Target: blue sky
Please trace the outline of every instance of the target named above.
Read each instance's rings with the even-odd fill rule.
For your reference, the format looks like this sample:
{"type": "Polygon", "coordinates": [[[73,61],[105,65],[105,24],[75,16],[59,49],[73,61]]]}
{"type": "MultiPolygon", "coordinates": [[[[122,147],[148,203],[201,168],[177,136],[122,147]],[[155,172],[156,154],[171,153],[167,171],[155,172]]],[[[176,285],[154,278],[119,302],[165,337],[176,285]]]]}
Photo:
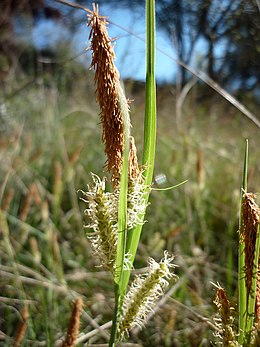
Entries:
{"type": "MultiPolygon", "coordinates": [[[[110,20],[124,27],[129,31],[134,33],[143,40],[141,40],[134,36],[111,24],[110,27],[110,33],[112,37],[120,37],[117,41],[116,48],[118,67],[123,77],[129,77],[134,76],[136,79],[145,80],[145,74],[145,16],[140,17],[137,19],[133,16],[132,12],[126,9],[120,10],[113,11],[109,17],[110,20]]],[[[157,52],[156,61],[156,78],[163,81],[172,81],[176,72],[176,67],[174,62],[159,52],[157,52]]],[[[170,44],[170,42],[161,32],[157,31],[156,43],[159,48],[174,57],[174,52],[170,44]]]]}
{"type": "MultiPolygon", "coordinates": [[[[109,33],[110,37],[118,37],[115,48],[117,58],[116,63],[120,73],[123,78],[134,78],[140,80],[145,80],[145,42],[141,40],[145,38],[145,13],[141,16],[136,16],[129,10],[125,8],[112,10],[108,5],[100,6],[100,14],[107,15],[112,22],[119,25],[109,24],[109,33]],[[129,32],[133,33],[139,37],[139,39],[133,35],[129,34],[129,32]],[[124,30],[120,27],[124,27],[127,31],[124,30]]],[[[75,55],[85,49],[88,45],[88,39],[89,31],[82,17],[83,12],[79,10],[74,10],[74,20],[78,18],[77,29],[73,37],[63,22],[41,19],[33,29],[31,34],[31,38],[35,46],[39,48],[54,48],[61,42],[66,44],[71,47],[75,55]]],[[[161,82],[165,81],[169,82],[173,81],[176,70],[176,64],[170,59],[157,51],[156,64],[156,78],[161,82]]],[[[168,54],[174,57],[174,51],[170,43],[161,32],[157,32],[157,46],[168,54]]],[[[79,59],[84,63],[85,57],[81,56],[79,59]]],[[[26,33],[28,40],[28,30],[26,33]]]]}

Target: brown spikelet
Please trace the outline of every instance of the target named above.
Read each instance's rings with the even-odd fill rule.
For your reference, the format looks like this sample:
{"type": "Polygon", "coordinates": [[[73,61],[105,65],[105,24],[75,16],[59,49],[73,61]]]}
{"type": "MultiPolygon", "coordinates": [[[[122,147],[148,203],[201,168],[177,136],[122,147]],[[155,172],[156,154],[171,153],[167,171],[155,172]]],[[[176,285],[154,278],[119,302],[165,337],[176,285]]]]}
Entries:
{"type": "Polygon", "coordinates": [[[4,211],[8,211],[12,200],[14,195],[14,191],[12,188],[8,193],[2,205],[2,210],[4,211]]]}
{"type": "Polygon", "coordinates": [[[202,150],[201,148],[197,150],[197,160],[196,164],[197,170],[197,181],[199,186],[202,187],[203,187],[205,180],[205,170],[204,159],[204,155],[202,150]]]}
{"type": "MultiPolygon", "coordinates": [[[[256,196],[252,193],[246,193],[243,195],[242,208],[242,229],[241,233],[242,239],[245,245],[244,251],[245,253],[245,271],[247,294],[247,300],[249,297],[252,284],[252,277],[254,273],[253,265],[254,263],[254,256],[258,225],[259,221],[259,208],[255,201],[256,196]]],[[[260,285],[257,280],[257,285],[256,306],[258,313],[257,317],[260,317],[259,307],[260,303],[260,285]]]]}
{"type": "MultiPolygon", "coordinates": [[[[95,71],[95,80],[97,87],[96,92],[97,98],[101,111],[101,121],[103,128],[102,138],[105,145],[105,152],[107,157],[107,161],[106,165],[108,170],[112,173],[112,182],[116,183],[120,176],[124,143],[124,126],[122,110],[125,110],[127,115],[129,112],[129,101],[126,99],[119,80],[120,76],[118,71],[114,64],[115,56],[113,41],[109,36],[107,30],[107,21],[105,17],[99,15],[97,6],[93,5],[93,11],[88,16],[89,21],[88,25],[91,26],[90,37],[91,41],[92,59],[91,66],[95,71]]],[[[138,170],[136,153],[136,149],[133,141],[130,141],[130,165],[132,170],[129,172],[130,178],[133,178],[138,170]],[[135,167],[132,166],[134,162],[135,167]]],[[[130,128],[130,117],[126,121],[130,128]]]]}
{"type": "Polygon", "coordinates": [[[49,219],[49,205],[47,200],[44,200],[42,203],[41,210],[41,214],[43,222],[45,222],[46,223],[49,219]]]}
{"type": "Polygon", "coordinates": [[[20,220],[24,222],[27,218],[30,210],[32,197],[30,189],[27,193],[25,200],[20,213],[19,216],[20,220]]]}
{"type": "Polygon", "coordinates": [[[54,266],[58,276],[60,277],[62,274],[62,269],[60,249],[59,245],[57,232],[53,231],[51,236],[52,238],[52,247],[54,266]]]}
{"type": "Polygon", "coordinates": [[[234,308],[230,304],[226,292],[218,283],[217,288],[218,288],[214,302],[218,309],[219,317],[215,318],[215,322],[218,328],[218,333],[217,331],[216,336],[220,338],[220,344],[225,347],[239,346],[236,340],[236,335],[233,328],[234,318],[234,308]]]}
{"type": "Polygon", "coordinates": [[[175,308],[172,307],[171,309],[170,307],[168,319],[166,326],[167,331],[170,333],[175,330],[174,329],[174,328],[176,320],[176,312],[175,308]]]}
{"type": "Polygon", "coordinates": [[[59,194],[59,193],[61,189],[62,181],[62,164],[58,161],[56,161],[54,165],[54,194],[59,194]]]}
{"type": "Polygon", "coordinates": [[[28,307],[26,306],[25,306],[21,314],[22,318],[22,322],[20,322],[17,332],[14,342],[13,346],[15,347],[19,347],[21,344],[24,338],[26,332],[27,326],[27,321],[29,317],[28,307]]]}
{"type": "Polygon", "coordinates": [[[36,184],[37,183],[33,183],[32,185],[31,183],[30,190],[31,194],[33,198],[35,204],[38,206],[40,205],[42,200],[41,199],[38,188],[36,184]]]}
{"type": "Polygon", "coordinates": [[[43,150],[42,149],[38,149],[36,150],[30,155],[29,159],[29,163],[31,163],[35,161],[42,156],[43,152],[43,150]]]}
{"type": "Polygon", "coordinates": [[[29,241],[31,250],[33,257],[34,261],[38,264],[39,264],[41,260],[41,256],[42,256],[38,246],[38,243],[36,238],[32,236],[29,241]]]}
{"type": "Polygon", "coordinates": [[[76,149],[69,158],[69,165],[73,166],[78,160],[80,156],[80,154],[83,148],[83,145],[81,145],[76,148],[76,149]]]}
{"type": "Polygon", "coordinates": [[[73,347],[76,345],[76,341],[79,333],[80,323],[80,319],[82,312],[82,310],[83,302],[81,298],[77,298],[74,304],[69,323],[67,330],[67,333],[64,342],[63,342],[61,347],[73,347]]]}

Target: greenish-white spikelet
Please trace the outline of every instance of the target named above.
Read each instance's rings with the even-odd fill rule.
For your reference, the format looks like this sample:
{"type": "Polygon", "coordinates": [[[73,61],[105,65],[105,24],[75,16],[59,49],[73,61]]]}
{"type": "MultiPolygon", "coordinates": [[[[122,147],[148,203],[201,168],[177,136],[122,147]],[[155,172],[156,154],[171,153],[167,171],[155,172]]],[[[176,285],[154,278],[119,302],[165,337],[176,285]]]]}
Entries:
{"type": "Polygon", "coordinates": [[[143,224],[144,222],[140,218],[140,216],[144,216],[147,205],[146,201],[144,197],[144,192],[146,191],[146,187],[144,183],[144,179],[142,175],[140,173],[138,178],[132,179],[129,181],[128,196],[127,201],[128,199],[127,213],[128,211],[128,229],[132,229],[133,228],[138,224],[143,224]]]}
{"type": "MultiPolygon", "coordinates": [[[[82,200],[88,204],[88,208],[84,211],[88,217],[90,222],[86,227],[94,230],[88,236],[93,250],[95,254],[100,260],[102,266],[109,269],[113,274],[115,269],[116,248],[118,236],[118,206],[120,189],[116,188],[113,192],[106,192],[106,178],[101,179],[96,175],[92,174],[93,184],[88,186],[88,191],[83,193],[84,198],[82,200]]],[[[143,223],[138,216],[144,212],[146,207],[145,199],[143,199],[143,194],[145,187],[143,183],[143,179],[140,174],[139,179],[131,180],[129,187],[128,200],[128,223],[127,228],[128,230],[133,228],[138,224],[143,223]]],[[[126,256],[124,267],[129,270],[128,257],[126,256]]]]}
{"type": "Polygon", "coordinates": [[[94,232],[89,235],[88,237],[90,241],[94,252],[101,262],[102,266],[109,269],[114,274],[116,251],[118,226],[117,225],[117,209],[118,201],[113,193],[107,192],[105,190],[105,178],[101,179],[97,176],[92,174],[93,184],[88,186],[88,192],[84,192],[84,201],[88,203],[88,207],[85,211],[91,222],[85,227],[92,228],[94,232]]]}
{"type": "Polygon", "coordinates": [[[122,317],[119,326],[120,339],[124,338],[134,326],[143,327],[148,313],[151,312],[156,302],[163,294],[165,289],[169,284],[168,280],[172,277],[177,277],[170,270],[175,266],[172,264],[173,258],[165,250],[164,257],[158,264],[154,259],[150,258],[148,263],[149,269],[147,273],[142,275],[137,275],[134,280],[129,291],[125,297],[123,307],[122,317]]]}

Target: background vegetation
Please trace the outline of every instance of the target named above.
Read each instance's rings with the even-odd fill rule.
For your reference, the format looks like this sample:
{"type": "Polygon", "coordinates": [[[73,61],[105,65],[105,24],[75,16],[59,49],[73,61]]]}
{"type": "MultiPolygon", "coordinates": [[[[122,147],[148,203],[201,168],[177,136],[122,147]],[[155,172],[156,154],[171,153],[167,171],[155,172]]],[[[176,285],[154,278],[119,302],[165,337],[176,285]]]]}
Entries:
{"type": "MultiPolygon", "coordinates": [[[[6,15],[1,18],[1,39],[0,162],[0,233],[0,322],[1,326],[0,345],[9,346],[17,332],[23,306],[28,304],[29,318],[24,346],[53,346],[65,334],[73,299],[81,294],[84,300],[84,311],[81,323],[81,333],[86,336],[84,343],[107,343],[109,335],[107,330],[98,328],[113,318],[113,290],[110,275],[96,267],[83,226],[85,222],[83,212],[86,207],[79,199],[78,190],[84,189],[90,181],[90,171],[103,175],[104,160],[99,121],[99,110],[95,102],[93,75],[82,64],[70,59],[71,54],[62,44],[56,52],[40,52],[18,40],[15,34],[18,18],[37,20],[39,13],[57,19],[64,15],[62,7],[56,8],[53,2],[11,2],[1,2],[6,15]],[[64,63],[43,64],[43,58],[47,57],[64,63]]],[[[173,190],[152,192],[135,268],[141,272],[149,255],[160,260],[164,248],[175,254],[179,281],[171,286],[167,300],[160,306],[143,331],[134,333],[129,340],[143,346],[208,346],[214,338],[210,324],[216,311],[213,301],[215,291],[210,282],[220,282],[228,291],[230,297],[236,306],[237,240],[239,201],[245,137],[249,139],[250,162],[248,191],[259,192],[260,177],[259,150],[259,128],[223,98],[201,83],[195,83],[181,103],[180,86],[187,82],[186,77],[178,84],[158,86],[158,134],[154,183],[155,187],[163,188],[188,179],[188,184],[173,190]]],[[[144,109],[144,84],[129,79],[125,84],[127,98],[135,100],[131,105],[133,131],[141,157],[144,109]]],[[[253,74],[258,82],[251,88],[241,76],[239,98],[253,113],[257,113],[257,94],[259,79],[254,69],[253,74]]],[[[231,84],[234,76],[224,65],[231,84]]],[[[215,76],[221,76],[214,67],[215,76]]],[[[249,35],[250,30],[240,29],[249,35]]],[[[244,7],[240,7],[241,13],[245,13],[244,7]]],[[[237,48],[246,51],[238,43],[237,48]]],[[[157,2],[162,7],[165,2],[157,2]]],[[[256,67],[250,63],[245,66],[256,67]]],[[[255,50],[256,58],[260,53],[255,50]]]]}

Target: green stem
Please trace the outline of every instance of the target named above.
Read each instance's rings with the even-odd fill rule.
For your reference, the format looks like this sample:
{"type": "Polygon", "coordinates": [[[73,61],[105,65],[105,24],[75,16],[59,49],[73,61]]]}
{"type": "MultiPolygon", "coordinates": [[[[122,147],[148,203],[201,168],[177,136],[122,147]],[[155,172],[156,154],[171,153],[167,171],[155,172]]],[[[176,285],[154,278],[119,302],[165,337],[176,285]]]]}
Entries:
{"type": "Polygon", "coordinates": [[[245,256],[244,251],[245,245],[242,239],[242,207],[243,195],[247,190],[247,183],[248,161],[248,140],[246,140],[243,174],[241,194],[240,201],[240,207],[239,230],[239,241],[238,264],[238,279],[239,301],[239,333],[238,342],[242,345],[244,341],[245,336],[246,320],[246,300],[247,302],[245,271],[244,272],[245,264],[245,256]]]}
{"type": "Polygon", "coordinates": [[[117,249],[115,269],[114,280],[115,302],[115,307],[112,327],[109,345],[109,347],[114,347],[117,343],[118,328],[122,310],[122,306],[123,302],[124,294],[122,283],[124,268],[124,263],[126,248],[126,238],[128,217],[127,214],[127,204],[128,182],[128,168],[129,146],[129,138],[130,134],[129,123],[129,113],[127,103],[123,92],[120,85],[118,89],[121,112],[123,118],[124,130],[124,141],[123,160],[121,173],[120,178],[120,190],[119,194],[118,215],[118,234],[117,249]]]}
{"type": "MultiPolygon", "coordinates": [[[[121,314],[122,310],[123,300],[123,296],[116,294],[115,297],[115,305],[114,312],[113,321],[110,338],[109,345],[109,347],[114,347],[117,345],[118,331],[121,314]]],[[[117,286],[117,289],[115,284],[115,292],[117,292],[118,288],[117,286]]]]}
{"type": "MultiPolygon", "coordinates": [[[[149,196],[150,188],[152,181],[155,156],[156,134],[156,94],[155,71],[155,4],[154,0],[147,0],[146,3],[146,105],[145,116],[144,137],[143,154],[142,163],[145,169],[143,176],[144,175],[146,190],[144,193],[144,198],[147,203],[149,196]]],[[[133,264],[137,249],[143,225],[139,224],[134,229],[129,231],[126,246],[126,252],[131,255],[130,260],[131,264],[133,264]]],[[[125,292],[128,284],[131,270],[123,272],[123,279],[122,283],[123,287],[123,292],[125,292]]],[[[141,215],[139,219],[144,220],[144,215],[141,215]]]]}

